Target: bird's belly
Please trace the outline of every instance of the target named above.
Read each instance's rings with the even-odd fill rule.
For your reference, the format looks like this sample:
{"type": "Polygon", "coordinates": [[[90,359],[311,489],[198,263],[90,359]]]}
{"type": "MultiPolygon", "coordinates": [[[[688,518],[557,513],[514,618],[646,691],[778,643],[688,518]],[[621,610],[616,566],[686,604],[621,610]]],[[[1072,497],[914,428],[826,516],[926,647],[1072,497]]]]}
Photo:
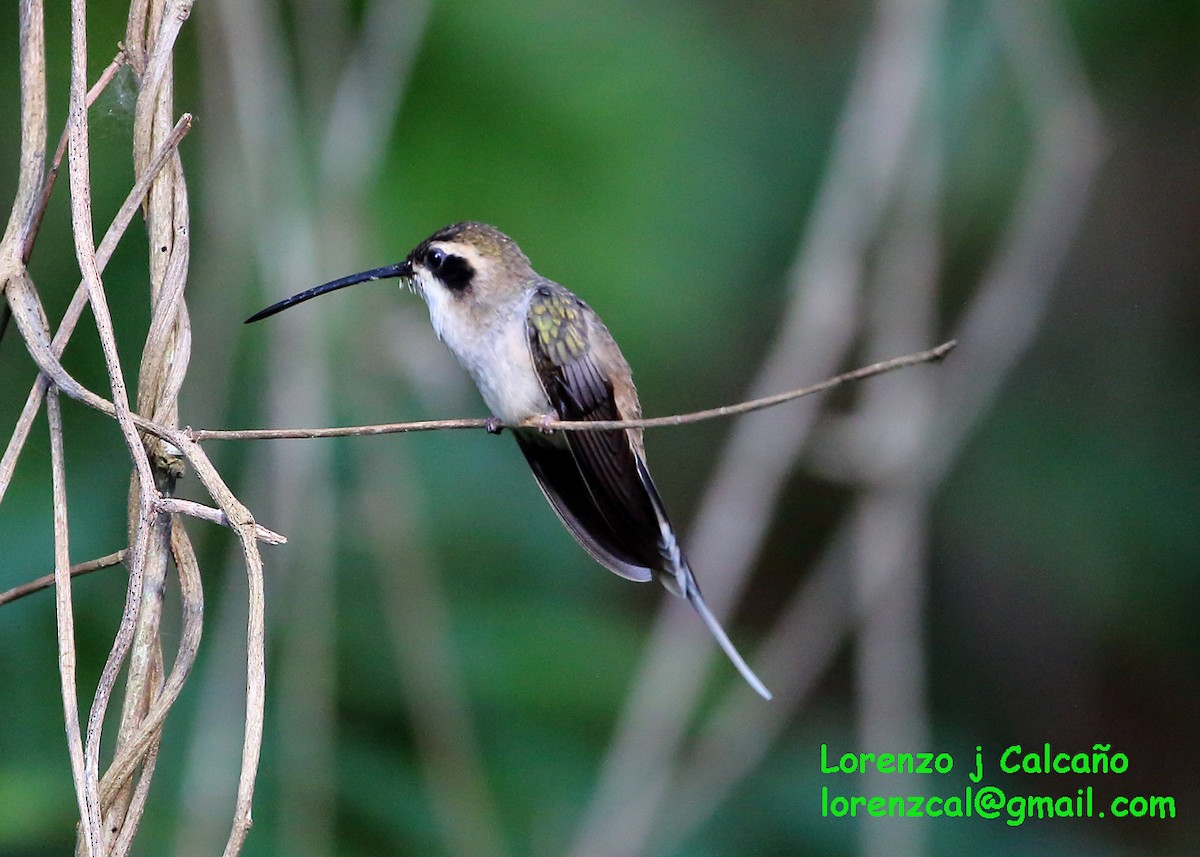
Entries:
{"type": "Polygon", "coordinates": [[[539,417],[552,411],[552,407],[537,380],[526,353],[524,366],[498,362],[485,371],[471,373],[490,412],[507,424],[514,424],[533,417],[539,417]]]}
{"type": "Polygon", "coordinates": [[[552,412],[552,408],[537,377],[530,357],[523,324],[509,323],[500,326],[502,331],[493,331],[491,335],[475,338],[469,341],[452,341],[452,336],[445,340],[474,381],[491,413],[507,424],[516,423],[552,412]]]}

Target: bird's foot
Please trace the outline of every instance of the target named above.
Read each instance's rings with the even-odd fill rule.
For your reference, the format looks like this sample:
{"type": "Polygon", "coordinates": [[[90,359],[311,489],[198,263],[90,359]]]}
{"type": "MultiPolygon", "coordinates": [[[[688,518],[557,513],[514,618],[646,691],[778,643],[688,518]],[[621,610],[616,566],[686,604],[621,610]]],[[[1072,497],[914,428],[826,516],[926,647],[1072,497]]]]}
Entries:
{"type": "Polygon", "coordinates": [[[488,433],[494,435],[499,435],[503,431],[504,425],[502,420],[498,417],[494,415],[490,415],[485,421],[485,428],[488,433]]]}
{"type": "Polygon", "coordinates": [[[538,430],[543,434],[551,434],[555,430],[551,427],[551,423],[557,419],[557,415],[552,413],[548,413],[541,416],[537,423],[538,430]]]}

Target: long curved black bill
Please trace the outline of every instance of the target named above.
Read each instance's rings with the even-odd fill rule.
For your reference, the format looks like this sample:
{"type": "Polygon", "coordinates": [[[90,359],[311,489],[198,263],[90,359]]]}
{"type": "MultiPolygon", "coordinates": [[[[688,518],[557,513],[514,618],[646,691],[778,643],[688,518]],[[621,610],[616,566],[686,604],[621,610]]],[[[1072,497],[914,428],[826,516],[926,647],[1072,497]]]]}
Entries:
{"type": "Polygon", "coordinates": [[[278,302],[256,313],[245,320],[246,324],[255,322],[322,294],[360,283],[383,279],[412,276],[411,265],[406,261],[346,276],[314,287],[278,302]]]}

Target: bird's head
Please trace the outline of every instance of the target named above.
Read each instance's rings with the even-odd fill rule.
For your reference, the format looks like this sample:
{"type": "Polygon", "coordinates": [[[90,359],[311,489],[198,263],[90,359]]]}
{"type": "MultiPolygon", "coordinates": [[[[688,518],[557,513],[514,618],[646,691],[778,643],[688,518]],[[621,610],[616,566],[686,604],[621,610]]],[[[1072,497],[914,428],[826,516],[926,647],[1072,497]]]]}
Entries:
{"type": "Polygon", "coordinates": [[[402,264],[406,268],[400,276],[427,301],[433,316],[456,316],[488,314],[502,311],[525,293],[535,275],[526,256],[512,239],[492,226],[476,222],[463,222],[441,229],[417,245],[402,264]]]}
{"type": "Polygon", "coordinates": [[[266,308],[247,319],[247,323],[256,321],[322,294],[360,283],[397,277],[425,299],[434,319],[476,317],[500,312],[520,297],[535,275],[528,259],[513,240],[492,226],[476,222],[462,222],[439,230],[416,246],[402,262],[349,275],[309,289],[266,308]]]}

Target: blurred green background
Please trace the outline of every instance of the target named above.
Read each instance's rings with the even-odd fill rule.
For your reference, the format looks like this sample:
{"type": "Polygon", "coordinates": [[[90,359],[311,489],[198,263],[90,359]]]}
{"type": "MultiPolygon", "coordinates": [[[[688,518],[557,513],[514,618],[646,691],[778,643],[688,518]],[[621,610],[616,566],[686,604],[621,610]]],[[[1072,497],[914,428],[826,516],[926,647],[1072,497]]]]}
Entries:
{"type": "MultiPolygon", "coordinates": [[[[431,334],[421,302],[386,283],[340,293],[248,329],[248,313],[319,281],[398,260],[430,231],[463,218],[491,221],[516,239],[540,271],[578,292],[603,315],[633,367],[648,415],[696,410],[747,396],[819,244],[868,200],[891,143],[902,163],[859,242],[849,343],[788,371],[786,387],[818,381],[827,372],[963,336],[949,362],[871,381],[867,390],[930,395],[926,439],[898,469],[867,466],[845,438],[911,424],[852,425],[869,398],[860,389],[787,409],[799,432],[816,419],[799,463],[785,465],[729,632],[752,662],[857,505],[940,452],[950,460],[915,491],[918,541],[898,614],[914,619],[897,648],[910,694],[900,746],[883,745],[871,716],[870,636],[855,632],[862,580],[843,574],[847,629],[827,636],[811,685],[791,688],[786,668],[760,671],[781,697],[743,726],[765,753],[701,811],[679,787],[637,822],[587,823],[614,734],[640,726],[623,716],[663,595],[604,574],[571,540],[544,503],[511,441],[469,431],[316,441],[205,444],[233,489],[289,545],[268,548],[268,730],[247,854],[863,854],[1178,855],[1194,853],[1200,792],[1200,431],[1200,7],[1192,0],[1133,3],[1029,3],[705,2],[355,3],[198,2],[177,47],[176,107],[198,118],[181,148],[192,201],[192,358],[181,422],[203,428],[352,424],[485,414],[473,388],[431,334]],[[1011,743],[1076,752],[1107,743],[1131,760],[1123,776],[1000,777],[1012,793],[1172,795],[1176,819],[881,820],[873,824],[820,816],[820,793],[958,793],[979,744],[991,760],[1011,743]],[[1015,279],[1047,278],[1046,302],[1020,298],[983,341],[962,328],[1007,248],[1047,128],[1030,94],[1041,81],[1051,102],[1066,80],[1100,120],[1077,145],[1085,179],[1064,210],[1062,241],[1016,267],[1015,279]],[[841,751],[947,751],[956,759],[955,776],[893,783],[820,774],[820,744],[841,751]],[[911,247],[900,230],[915,199],[934,228],[926,305],[877,299],[911,247]],[[910,124],[856,126],[853,116],[880,37],[896,36],[880,104],[903,115],[906,74],[918,75],[910,124]],[[982,397],[957,426],[955,389],[982,397]],[[937,387],[959,360],[959,383],[937,387]]],[[[245,579],[229,532],[191,520],[204,576],[207,624],[198,665],[169,721],[136,854],[212,854],[222,847],[233,808],[244,701],[245,579]]],[[[0,856],[60,854],[73,847],[75,809],[59,699],[53,596],[42,592],[0,610],[0,856]]],[[[129,462],[112,422],[65,403],[73,562],[122,547],[129,462]]],[[[53,570],[48,442],[40,420],[0,510],[0,591],[53,570]]],[[[685,538],[732,443],[734,422],[718,421],[648,434],[652,471],[685,538]]],[[[131,182],[132,78],[122,74],[91,110],[97,229],[117,209],[131,182]]],[[[126,371],[135,373],[148,317],[144,235],[136,221],[104,275],[126,371]]],[[[76,581],[80,692],[93,690],[120,614],[125,584],[118,568],[76,581]]],[[[30,266],[52,319],[60,317],[78,281],[64,182],[56,191],[30,266]]],[[[16,15],[0,14],[0,200],[13,198],[19,146],[16,15]]],[[[15,329],[0,344],[0,427],[13,425],[35,373],[15,329]]],[[[656,712],[693,740],[727,694],[750,694],[714,656],[695,710],[656,712]]],[[[58,3],[47,11],[52,141],[66,116],[68,11],[58,3]]],[[[124,37],[125,10],[114,2],[90,11],[92,78],[124,37]]],[[[86,316],[63,362],[91,389],[107,391],[96,335],[86,316]]],[[[718,588],[723,569],[692,552],[702,586],[718,588]]],[[[716,649],[696,621],[688,645],[716,649]]]]}

